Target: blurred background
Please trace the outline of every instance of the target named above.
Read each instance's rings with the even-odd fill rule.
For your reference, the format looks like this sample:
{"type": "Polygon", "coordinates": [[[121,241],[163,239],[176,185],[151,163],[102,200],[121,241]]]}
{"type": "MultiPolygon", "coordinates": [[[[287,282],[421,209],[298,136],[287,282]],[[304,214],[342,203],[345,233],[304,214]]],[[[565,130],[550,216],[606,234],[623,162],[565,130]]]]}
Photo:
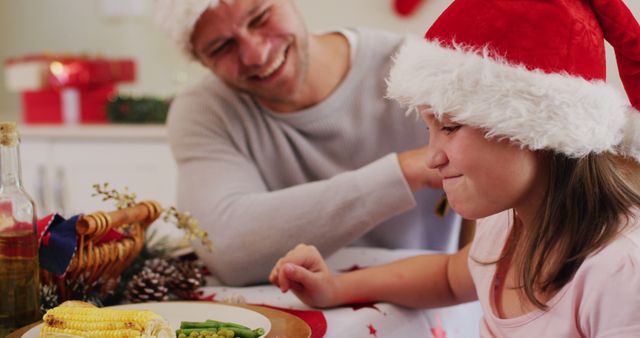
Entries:
{"type": "MultiPolygon", "coordinates": [[[[136,80],[132,83],[124,83],[118,86],[118,92],[123,94],[168,97],[172,96],[187,84],[196,80],[204,70],[200,66],[184,59],[165,37],[154,27],[150,13],[151,0],[0,0],[0,21],[2,25],[0,32],[0,58],[4,70],[6,59],[27,55],[53,53],[79,54],[93,57],[130,58],[135,61],[137,68],[136,80]]],[[[451,1],[447,0],[416,0],[419,4],[409,16],[400,16],[394,6],[394,0],[296,0],[311,30],[320,31],[337,26],[365,26],[382,28],[402,33],[423,34],[426,29],[451,1]]],[[[19,92],[9,92],[4,80],[0,85],[0,119],[19,121],[21,108],[19,92]]],[[[627,4],[638,18],[640,14],[640,0],[626,0],[627,4]]],[[[614,82],[618,81],[613,58],[609,57],[612,63],[609,75],[614,82]]]]}
{"type": "MultiPolygon", "coordinates": [[[[187,84],[198,79],[204,70],[197,64],[186,60],[162,33],[154,26],[151,11],[152,0],[0,0],[0,18],[3,28],[0,32],[0,58],[4,72],[6,59],[35,54],[79,54],[91,57],[130,58],[136,62],[137,70],[135,82],[118,85],[118,92],[124,94],[168,97],[174,95],[187,84]]],[[[425,0],[407,17],[398,15],[392,0],[296,0],[312,31],[320,31],[338,26],[362,26],[377,27],[395,31],[422,34],[438,14],[449,4],[450,0],[425,0]]],[[[0,86],[0,117],[4,120],[20,120],[21,103],[19,93],[9,91],[3,80],[0,86]]]]}

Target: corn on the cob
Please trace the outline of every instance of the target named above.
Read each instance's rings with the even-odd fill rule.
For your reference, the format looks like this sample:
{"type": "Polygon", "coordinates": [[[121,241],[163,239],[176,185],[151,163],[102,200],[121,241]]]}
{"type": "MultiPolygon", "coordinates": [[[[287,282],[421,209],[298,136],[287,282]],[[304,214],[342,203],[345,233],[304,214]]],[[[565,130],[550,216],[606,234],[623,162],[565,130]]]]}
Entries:
{"type": "Polygon", "coordinates": [[[151,311],[141,310],[107,309],[80,307],[66,307],[60,306],[47,311],[43,318],[44,324],[41,330],[41,337],[122,337],[174,337],[173,331],[161,316],[151,311]]]}

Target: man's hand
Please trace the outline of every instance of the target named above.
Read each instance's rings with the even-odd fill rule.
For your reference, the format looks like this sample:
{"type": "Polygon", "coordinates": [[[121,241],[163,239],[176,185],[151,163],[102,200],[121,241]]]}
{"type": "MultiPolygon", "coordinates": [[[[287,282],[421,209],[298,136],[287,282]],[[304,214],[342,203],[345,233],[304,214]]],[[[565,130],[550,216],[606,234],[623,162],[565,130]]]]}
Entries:
{"type": "Polygon", "coordinates": [[[431,169],[427,167],[426,163],[428,151],[428,145],[420,148],[404,152],[398,154],[398,160],[405,179],[413,192],[426,187],[437,188],[442,188],[442,179],[436,169],[431,169]]]}

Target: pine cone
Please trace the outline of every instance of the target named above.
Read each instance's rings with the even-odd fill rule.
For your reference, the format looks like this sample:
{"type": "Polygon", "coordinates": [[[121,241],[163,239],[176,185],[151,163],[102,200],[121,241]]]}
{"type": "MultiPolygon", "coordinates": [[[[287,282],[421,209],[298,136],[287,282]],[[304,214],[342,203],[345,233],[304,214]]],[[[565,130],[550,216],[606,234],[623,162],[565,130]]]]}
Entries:
{"type": "Polygon", "coordinates": [[[132,302],[136,303],[152,301],[164,301],[168,300],[168,290],[165,286],[165,278],[159,274],[154,272],[146,266],[143,270],[132,278],[127,285],[125,292],[125,296],[132,302]]]}
{"type": "Polygon", "coordinates": [[[169,278],[176,272],[176,268],[172,264],[173,262],[160,258],[152,258],[154,259],[149,259],[145,261],[144,266],[148,268],[152,271],[160,275],[165,278],[169,278]]]}
{"type": "Polygon", "coordinates": [[[40,284],[41,305],[40,310],[43,314],[48,310],[57,306],[61,303],[58,291],[57,285],[53,284],[40,284]]]}
{"type": "Polygon", "coordinates": [[[115,276],[117,277],[112,277],[105,280],[100,279],[100,284],[99,297],[104,300],[109,298],[115,296],[116,293],[121,281],[121,276],[115,276]]]}
{"type": "Polygon", "coordinates": [[[81,275],[76,279],[71,279],[69,278],[65,279],[66,287],[70,291],[70,295],[69,299],[83,301],[91,303],[97,306],[103,306],[99,296],[96,291],[98,284],[98,280],[91,283],[87,283],[86,280],[89,273],[84,273],[86,274],[81,275]]]}
{"type": "Polygon", "coordinates": [[[169,287],[175,295],[181,299],[193,300],[194,299],[199,299],[203,292],[197,289],[204,285],[204,281],[201,269],[195,262],[189,261],[180,261],[175,264],[175,272],[168,281],[169,287]]]}

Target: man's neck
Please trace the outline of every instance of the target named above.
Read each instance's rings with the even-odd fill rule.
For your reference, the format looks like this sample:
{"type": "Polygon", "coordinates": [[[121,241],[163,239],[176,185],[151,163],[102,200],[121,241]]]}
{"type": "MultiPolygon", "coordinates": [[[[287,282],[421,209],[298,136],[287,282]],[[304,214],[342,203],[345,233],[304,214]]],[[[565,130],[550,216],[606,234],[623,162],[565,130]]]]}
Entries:
{"type": "Polygon", "coordinates": [[[315,105],[327,99],[336,89],[342,82],[348,73],[351,65],[349,43],[346,37],[337,32],[321,35],[312,35],[309,39],[309,65],[308,72],[301,87],[297,90],[295,95],[290,101],[284,102],[279,102],[257,99],[260,104],[275,112],[284,113],[288,113],[298,111],[315,105]]]}

